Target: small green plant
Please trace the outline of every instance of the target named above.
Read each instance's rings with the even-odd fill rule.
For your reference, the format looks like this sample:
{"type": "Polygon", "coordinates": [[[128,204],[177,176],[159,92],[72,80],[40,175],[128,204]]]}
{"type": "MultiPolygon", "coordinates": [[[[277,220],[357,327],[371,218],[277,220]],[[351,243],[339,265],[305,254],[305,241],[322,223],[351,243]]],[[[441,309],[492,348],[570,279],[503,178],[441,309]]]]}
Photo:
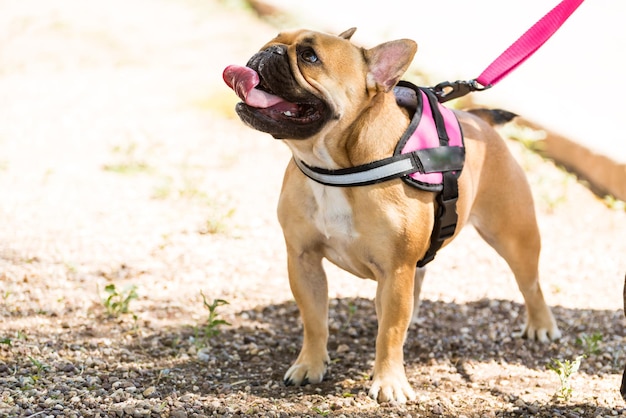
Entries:
{"type": "Polygon", "coordinates": [[[349,303],[348,301],[348,316],[345,323],[343,324],[342,329],[343,330],[347,329],[349,326],[357,310],[357,306],[354,302],[350,301],[349,303]]]}
{"type": "Polygon", "coordinates": [[[600,343],[602,340],[602,335],[599,333],[595,333],[590,336],[584,333],[576,339],[576,344],[582,346],[584,350],[584,358],[588,357],[591,355],[595,355],[600,354],[600,343]]]}
{"type": "Polygon", "coordinates": [[[118,162],[110,164],[105,164],[102,168],[106,171],[117,173],[117,174],[130,175],[142,173],[149,173],[153,171],[153,168],[139,158],[138,144],[134,142],[113,147],[112,152],[119,157],[118,162]]]}
{"type": "Polygon", "coordinates": [[[317,407],[312,407],[312,410],[317,414],[323,417],[325,417],[329,415],[330,414],[330,410],[323,410],[317,407]]]}
{"type": "Polygon", "coordinates": [[[200,232],[203,234],[218,234],[226,232],[228,224],[228,220],[235,214],[235,209],[233,208],[227,210],[223,210],[215,208],[212,208],[210,213],[203,227],[200,232]]]}
{"type": "Polygon", "coordinates": [[[78,269],[76,265],[75,264],[68,261],[65,261],[64,263],[68,277],[69,276],[75,275],[78,271],[78,269]]]}
{"type": "Polygon", "coordinates": [[[226,325],[230,326],[230,323],[222,319],[220,319],[217,310],[218,307],[229,304],[226,300],[218,299],[214,299],[212,303],[208,303],[205,295],[204,295],[202,291],[200,293],[203,299],[203,304],[205,308],[209,311],[209,316],[205,325],[204,326],[203,331],[205,338],[210,338],[216,336],[220,331],[219,327],[226,325]]]}
{"type": "Polygon", "coordinates": [[[129,162],[124,162],[113,164],[107,164],[103,166],[104,170],[118,174],[127,175],[131,175],[149,172],[153,169],[145,163],[131,161],[129,162]]]}
{"type": "Polygon", "coordinates": [[[573,391],[571,384],[571,377],[578,371],[584,355],[578,355],[573,361],[567,360],[562,361],[558,359],[552,359],[552,363],[548,364],[547,368],[555,372],[559,378],[560,382],[560,386],[555,395],[558,398],[562,399],[567,402],[571,398],[573,391]]]}
{"type": "Polygon", "coordinates": [[[103,289],[108,295],[104,301],[104,306],[107,312],[111,316],[118,316],[129,312],[129,306],[131,301],[138,298],[138,295],[136,291],[137,287],[132,285],[122,290],[118,290],[114,284],[109,284],[103,289]]]}
{"type": "Polygon", "coordinates": [[[10,338],[6,337],[2,337],[1,339],[0,337],[0,344],[4,344],[10,346],[12,345],[12,340],[10,338]]]}
{"type": "Polygon", "coordinates": [[[153,385],[154,386],[158,386],[162,379],[166,379],[170,377],[171,370],[166,368],[159,371],[156,381],[153,385]]]}
{"type": "Polygon", "coordinates": [[[39,376],[49,369],[49,366],[43,363],[37,359],[31,356],[27,356],[31,362],[36,368],[39,376]]]}

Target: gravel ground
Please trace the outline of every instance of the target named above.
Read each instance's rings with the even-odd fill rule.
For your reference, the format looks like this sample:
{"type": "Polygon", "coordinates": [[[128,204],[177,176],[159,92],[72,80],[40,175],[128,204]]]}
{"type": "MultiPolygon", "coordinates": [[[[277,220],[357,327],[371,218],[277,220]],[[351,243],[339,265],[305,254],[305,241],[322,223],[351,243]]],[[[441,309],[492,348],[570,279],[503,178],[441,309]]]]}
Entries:
{"type": "Polygon", "coordinates": [[[558,342],[546,345],[510,338],[523,322],[521,297],[506,264],[470,229],[437,256],[425,280],[420,323],[410,332],[405,348],[407,373],[419,399],[406,405],[378,405],[366,396],[373,359],[376,324],[373,303],[374,283],[359,280],[329,266],[331,302],[330,373],[321,385],[296,388],[282,386],[282,374],[298,354],[302,326],[288,287],[283,239],[274,212],[288,150],[272,139],[244,127],[231,110],[237,98],[221,83],[221,71],[227,64],[240,63],[277,31],[251,14],[215,1],[140,0],[99,2],[22,0],[1,2],[0,36],[0,417],[82,417],[323,416],[502,417],[535,416],[589,417],[626,415],[618,389],[626,354],[622,298],[626,245],[626,214],[622,203],[598,198],[573,177],[509,139],[510,146],[526,170],[534,191],[544,246],[541,267],[543,288],[565,336],[558,342]],[[546,366],[560,362],[562,371],[579,356],[584,356],[567,380],[572,391],[563,391],[558,374],[546,366]]]}

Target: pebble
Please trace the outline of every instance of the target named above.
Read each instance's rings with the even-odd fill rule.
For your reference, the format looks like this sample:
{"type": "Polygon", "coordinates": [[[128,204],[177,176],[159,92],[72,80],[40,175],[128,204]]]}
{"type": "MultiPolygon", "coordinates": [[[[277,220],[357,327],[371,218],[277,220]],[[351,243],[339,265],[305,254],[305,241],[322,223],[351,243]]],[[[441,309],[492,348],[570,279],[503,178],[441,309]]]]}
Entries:
{"type": "Polygon", "coordinates": [[[153,395],[156,391],[156,387],[152,386],[151,386],[147,388],[142,392],[143,396],[147,398],[153,395]]]}
{"type": "Polygon", "coordinates": [[[538,413],[539,412],[539,408],[537,405],[531,404],[529,405],[527,405],[526,408],[529,413],[533,414],[533,415],[538,413]]]}
{"type": "Polygon", "coordinates": [[[203,350],[197,353],[197,356],[198,360],[203,362],[207,362],[209,361],[211,357],[210,354],[203,350]]]}
{"type": "Polygon", "coordinates": [[[187,418],[187,412],[183,409],[177,409],[172,411],[170,417],[173,418],[187,418]]]}
{"type": "Polygon", "coordinates": [[[338,353],[342,353],[350,351],[350,347],[346,344],[341,344],[337,347],[336,352],[338,353]]]}

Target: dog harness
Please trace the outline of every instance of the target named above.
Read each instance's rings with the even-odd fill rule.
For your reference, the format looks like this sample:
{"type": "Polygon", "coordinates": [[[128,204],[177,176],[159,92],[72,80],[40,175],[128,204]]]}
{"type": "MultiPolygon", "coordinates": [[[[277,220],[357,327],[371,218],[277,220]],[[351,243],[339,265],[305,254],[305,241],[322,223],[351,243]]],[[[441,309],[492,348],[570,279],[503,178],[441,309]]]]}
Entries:
{"type": "Polygon", "coordinates": [[[400,81],[394,90],[398,104],[413,113],[410,124],[400,139],[391,157],[348,168],[332,170],[309,166],[302,161],[294,158],[295,163],[306,176],[319,183],[330,186],[351,187],[375,184],[396,178],[400,178],[408,184],[419,189],[437,193],[434,227],[430,239],[430,246],[423,258],[416,265],[421,267],[432,261],[445,240],[451,238],[455,233],[457,222],[456,204],[458,197],[458,179],[464,164],[465,152],[461,127],[453,112],[439,103],[436,95],[430,88],[421,88],[405,81],[400,81]]]}

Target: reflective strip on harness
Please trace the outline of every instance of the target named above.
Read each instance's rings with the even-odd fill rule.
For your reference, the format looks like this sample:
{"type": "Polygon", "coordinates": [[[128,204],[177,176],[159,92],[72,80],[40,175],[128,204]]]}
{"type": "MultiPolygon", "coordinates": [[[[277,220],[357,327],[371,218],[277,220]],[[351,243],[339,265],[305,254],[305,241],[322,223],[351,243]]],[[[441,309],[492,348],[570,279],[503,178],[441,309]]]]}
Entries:
{"type": "Polygon", "coordinates": [[[408,153],[398,155],[371,163],[346,169],[330,170],[310,167],[300,160],[294,159],[295,163],[305,175],[318,182],[325,185],[343,187],[360,186],[377,183],[415,173],[422,173],[426,175],[430,173],[439,174],[443,171],[459,171],[463,168],[464,158],[464,147],[438,147],[428,149],[418,150],[408,153]]]}

